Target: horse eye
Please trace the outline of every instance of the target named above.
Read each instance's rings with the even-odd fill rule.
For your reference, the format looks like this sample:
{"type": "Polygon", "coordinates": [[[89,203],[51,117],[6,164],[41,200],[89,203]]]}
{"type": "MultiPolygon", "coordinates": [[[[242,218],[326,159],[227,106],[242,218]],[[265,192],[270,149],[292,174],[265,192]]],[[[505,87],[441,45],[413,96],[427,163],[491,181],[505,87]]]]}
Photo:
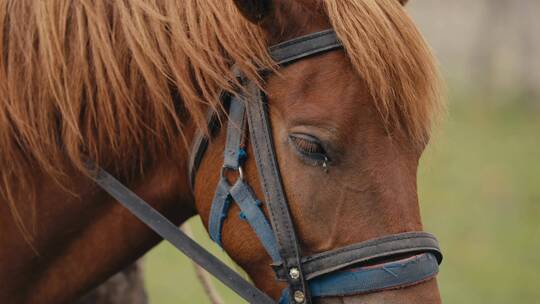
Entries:
{"type": "Polygon", "coordinates": [[[307,156],[316,157],[325,157],[326,153],[325,149],[322,146],[318,139],[312,136],[304,134],[293,134],[289,136],[291,142],[298,151],[307,156]]]}

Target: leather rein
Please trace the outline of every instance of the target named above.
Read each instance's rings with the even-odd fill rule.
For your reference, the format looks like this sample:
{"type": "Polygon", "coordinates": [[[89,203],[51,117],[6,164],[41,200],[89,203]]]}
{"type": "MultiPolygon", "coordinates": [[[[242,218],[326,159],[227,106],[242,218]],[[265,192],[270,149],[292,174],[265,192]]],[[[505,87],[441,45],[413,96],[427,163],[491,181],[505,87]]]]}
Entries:
{"type": "MultiPolygon", "coordinates": [[[[224,152],[222,173],[212,203],[208,228],[211,238],[221,247],[221,232],[231,204],[236,203],[240,207],[242,219],[246,220],[257,235],[261,243],[272,260],[271,266],[275,271],[276,279],[288,283],[278,303],[311,303],[315,297],[349,296],[409,286],[428,280],[437,274],[442,255],[435,237],[427,232],[410,232],[391,235],[308,256],[302,256],[283,186],[274,148],[266,98],[259,87],[238,73],[246,88],[246,93],[233,96],[225,94],[222,101],[228,106],[227,139],[224,152]],[[242,165],[248,155],[243,139],[248,135],[256,163],[269,216],[269,221],[263,212],[262,205],[243,176],[242,165]],[[238,171],[239,178],[231,185],[226,177],[226,171],[238,171]],[[408,257],[377,264],[376,262],[404,256],[408,257]],[[367,263],[376,265],[371,266],[359,266],[367,263]],[[245,129],[249,129],[249,134],[245,134],[245,129]]],[[[103,169],[90,164],[95,182],[148,226],[186,255],[250,303],[276,303],[273,299],[252,285],[187,236],[177,227],[103,169]]],[[[326,30],[290,40],[269,48],[272,57],[281,67],[302,59],[342,48],[341,43],[333,30],[326,30]]],[[[194,139],[189,167],[189,178],[193,187],[197,171],[210,140],[198,129],[194,139]]],[[[217,128],[217,114],[209,112],[207,119],[211,130],[217,128]]]]}

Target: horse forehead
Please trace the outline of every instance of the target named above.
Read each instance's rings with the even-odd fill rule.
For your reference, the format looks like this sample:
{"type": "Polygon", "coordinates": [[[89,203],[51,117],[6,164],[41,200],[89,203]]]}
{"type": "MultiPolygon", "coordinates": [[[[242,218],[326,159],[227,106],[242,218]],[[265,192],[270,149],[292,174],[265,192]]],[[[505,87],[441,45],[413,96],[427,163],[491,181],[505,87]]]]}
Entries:
{"type": "Polygon", "coordinates": [[[366,86],[359,75],[355,72],[344,52],[330,52],[318,57],[309,58],[301,62],[296,63],[283,70],[280,75],[272,78],[269,82],[269,90],[271,106],[277,108],[280,115],[289,121],[298,121],[315,123],[324,121],[334,124],[336,128],[349,125],[355,121],[362,119],[367,113],[372,113],[373,103],[366,86]]]}

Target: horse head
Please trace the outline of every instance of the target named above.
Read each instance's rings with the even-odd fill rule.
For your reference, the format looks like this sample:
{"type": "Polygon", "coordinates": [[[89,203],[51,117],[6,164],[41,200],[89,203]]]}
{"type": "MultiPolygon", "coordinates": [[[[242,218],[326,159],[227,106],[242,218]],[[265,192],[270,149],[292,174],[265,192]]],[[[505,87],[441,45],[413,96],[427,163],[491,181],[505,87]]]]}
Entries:
{"type": "MultiPolygon", "coordinates": [[[[301,256],[312,256],[387,236],[422,231],[416,184],[416,175],[420,157],[428,140],[430,126],[437,111],[437,78],[432,59],[421,37],[401,6],[407,1],[323,1],[262,1],[236,0],[235,4],[246,19],[256,24],[264,31],[268,44],[272,45],[332,28],[343,45],[343,49],[322,52],[282,66],[264,76],[260,84],[268,110],[269,123],[275,156],[301,256]]],[[[253,187],[253,197],[260,201],[264,215],[271,218],[273,211],[268,207],[265,179],[257,162],[256,134],[261,125],[249,125],[249,136],[241,122],[230,128],[222,128],[209,145],[195,178],[195,195],[197,208],[212,236],[249,275],[258,287],[278,299],[287,285],[276,279],[276,261],[254,226],[246,217],[244,207],[226,193],[227,204],[217,214],[224,218],[216,235],[215,187],[224,181],[231,186],[240,178],[253,187]],[[223,173],[223,150],[229,148],[231,132],[244,137],[246,158],[242,166],[242,177],[233,172],[223,173]]],[[[435,303],[440,301],[436,280],[432,277],[391,287],[345,293],[348,297],[326,297],[317,303],[435,303]]],[[[396,254],[362,264],[346,265],[342,270],[355,271],[357,265],[377,267],[385,263],[409,261],[417,252],[396,254]]],[[[252,92],[246,92],[245,103],[259,102],[252,92]]],[[[302,303],[301,293],[297,302],[302,303]]]]}

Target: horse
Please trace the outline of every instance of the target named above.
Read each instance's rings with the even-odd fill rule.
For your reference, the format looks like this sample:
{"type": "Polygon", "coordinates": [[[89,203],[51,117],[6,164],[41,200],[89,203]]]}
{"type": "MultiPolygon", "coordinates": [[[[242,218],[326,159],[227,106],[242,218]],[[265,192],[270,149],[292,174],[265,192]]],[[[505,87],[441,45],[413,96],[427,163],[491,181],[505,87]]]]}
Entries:
{"type": "MultiPolygon", "coordinates": [[[[219,114],[219,124],[227,123],[228,114],[221,100],[222,92],[250,94],[237,75],[238,70],[266,94],[275,151],[301,253],[309,255],[392,234],[422,230],[416,185],[416,173],[419,161],[443,105],[439,97],[439,78],[432,54],[404,8],[405,1],[270,0],[130,1],[5,1],[0,2],[1,35],[0,40],[0,167],[0,302],[5,303],[70,303],[134,261],[162,240],[91,181],[87,159],[108,170],[177,226],[198,213],[208,228],[214,189],[219,180],[227,134],[220,130],[213,135],[191,188],[189,172],[190,147],[198,131],[211,135],[206,116],[208,108],[219,114]],[[320,54],[279,68],[268,53],[268,46],[332,27],[344,49],[320,54]],[[261,68],[273,71],[268,77],[261,76],[261,68]]],[[[231,258],[244,269],[257,287],[276,300],[280,296],[285,284],[275,280],[271,259],[248,224],[240,218],[240,208],[233,204],[222,228],[221,245],[231,258]]],[[[315,299],[315,303],[441,303],[435,276],[413,284],[366,293],[315,299]]],[[[255,161],[249,156],[243,166],[243,177],[251,182],[256,197],[263,197],[255,161]]]]}

